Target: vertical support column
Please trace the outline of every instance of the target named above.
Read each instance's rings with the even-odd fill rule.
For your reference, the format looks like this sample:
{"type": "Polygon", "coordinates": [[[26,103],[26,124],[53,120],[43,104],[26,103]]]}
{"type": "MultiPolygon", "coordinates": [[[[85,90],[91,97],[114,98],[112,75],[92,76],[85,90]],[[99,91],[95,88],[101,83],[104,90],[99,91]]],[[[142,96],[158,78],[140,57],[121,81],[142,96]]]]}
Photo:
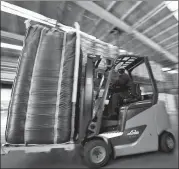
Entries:
{"type": "Polygon", "coordinates": [[[78,23],[76,21],[75,24],[74,23],[76,30],[76,42],[75,57],[74,75],[73,84],[72,102],[72,109],[71,124],[71,141],[73,141],[73,139],[75,128],[75,116],[76,104],[77,96],[78,80],[79,69],[80,53],[80,27],[78,23]]]}

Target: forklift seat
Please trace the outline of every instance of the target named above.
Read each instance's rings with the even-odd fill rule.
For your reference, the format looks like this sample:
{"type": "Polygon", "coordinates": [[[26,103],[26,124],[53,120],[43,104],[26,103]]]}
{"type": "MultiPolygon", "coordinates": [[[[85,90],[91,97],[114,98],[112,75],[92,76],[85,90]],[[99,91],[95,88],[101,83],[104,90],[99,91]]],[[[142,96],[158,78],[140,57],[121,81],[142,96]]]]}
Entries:
{"type": "Polygon", "coordinates": [[[124,112],[125,109],[126,111],[126,117],[127,119],[125,120],[129,120],[129,119],[143,111],[144,111],[150,107],[152,106],[152,101],[150,100],[143,100],[145,101],[140,101],[132,103],[126,105],[121,107],[120,110],[120,112],[124,112]]]}
{"type": "MultiPolygon", "coordinates": [[[[142,96],[141,97],[141,92],[139,84],[135,83],[133,83],[128,87],[130,88],[126,91],[121,92],[117,93],[114,93],[111,95],[115,94],[119,94],[118,101],[117,99],[118,103],[118,107],[120,110],[120,107],[124,106],[124,105],[136,102],[141,100],[142,96]]],[[[107,116],[108,113],[108,119],[111,115],[112,118],[111,114],[115,112],[112,112],[112,97],[109,97],[111,98],[107,98],[109,99],[109,103],[105,107],[105,111],[104,111],[107,116]]],[[[113,119],[117,118],[114,115],[113,119]]]]}
{"type": "Polygon", "coordinates": [[[150,100],[146,100],[144,101],[140,101],[131,103],[124,105],[119,108],[119,117],[114,118],[114,119],[103,118],[102,127],[103,125],[103,132],[106,131],[116,131],[114,130],[122,131],[124,130],[126,121],[130,119],[141,112],[144,111],[152,106],[152,101],[150,100]]]}
{"type": "Polygon", "coordinates": [[[128,93],[127,99],[126,97],[124,100],[124,104],[135,103],[133,102],[141,101],[142,97],[141,94],[140,85],[136,83],[132,83],[129,88],[128,93]]]}

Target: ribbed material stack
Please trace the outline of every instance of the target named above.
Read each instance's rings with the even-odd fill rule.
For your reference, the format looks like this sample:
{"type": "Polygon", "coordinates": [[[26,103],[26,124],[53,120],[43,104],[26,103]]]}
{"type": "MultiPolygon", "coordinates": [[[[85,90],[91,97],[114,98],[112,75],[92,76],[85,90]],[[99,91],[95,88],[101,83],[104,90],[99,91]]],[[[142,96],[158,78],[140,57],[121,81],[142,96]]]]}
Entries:
{"type": "Polygon", "coordinates": [[[19,66],[17,71],[17,75],[15,79],[11,100],[9,108],[8,119],[6,134],[6,142],[13,144],[20,144],[24,143],[31,144],[44,144],[63,143],[70,140],[71,130],[72,100],[73,80],[75,56],[76,34],[67,34],[54,28],[50,29],[39,25],[34,25],[29,28],[25,41],[23,50],[19,62],[19,66]]]}
{"type": "Polygon", "coordinates": [[[17,144],[24,143],[24,131],[26,118],[27,106],[29,97],[29,93],[31,82],[32,75],[37,51],[37,47],[39,43],[39,40],[41,35],[42,27],[38,27],[34,28],[30,27],[27,31],[26,36],[24,43],[24,47],[21,55],[19,59],[19,62],[15,79],[12,91],[11,99],[8,111],[8,119],[6,129],[6,141],[9,143],[17,144]]]}

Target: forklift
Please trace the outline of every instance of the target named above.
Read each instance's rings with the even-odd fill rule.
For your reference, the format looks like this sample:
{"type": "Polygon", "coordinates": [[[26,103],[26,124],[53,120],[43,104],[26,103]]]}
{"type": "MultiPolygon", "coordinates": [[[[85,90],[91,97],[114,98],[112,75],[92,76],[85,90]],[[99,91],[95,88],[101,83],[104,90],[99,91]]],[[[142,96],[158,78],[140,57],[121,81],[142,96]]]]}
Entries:
{"type": "Polygon", "coordinates": [[[119,55],[114,61],[108,60],[108,65],[104,73],[100,75],[101,81],[95,98],[94,93],[95,70],[99,64],[101,59],[98,56],[94,58],[88,54],[87,61],[85,79],[85,83],[83,91],[83,95],[81,104],[83,105],[80,114],[80,119],[82,127],[79,127],[79,139],[82,146],[83,158],[88,166],[91,168],[99,168],[105,166],[111,158],[148,152],[160,151],[168,153],[173,151],[175,147],[175,139],[170,130],[170,121],[163,102],[158,101],[158,94],[157,87],[148,58],[135,55],[119,55]],[[152,93],[141,95],[140,84],[134,83],[129,88],[127,97],[115,108],[119,117],[111,117],[110,114],[109,104],[112,100],[111,97],[114,93],[110,91],[112,75],[116,67],[120,68],[121,66],[127,72],[131,79],[133,79],[133,71],[142,64],[144,64],[150,78],[149,80],[152,89],[152,93]],[[99,94],[101,90],[104,94],[99,94]]]}
{"type": "MultiPolygon", "coordinates": [[[[167,153],[172,152],[175,147],[175,139],[171,131],[171,127],[169,117],[166,111],[164,102],[158,101],[158,92],[156,82],[147,56],[144,57],[135,55],[121,54],[114,59],[106,59],[106,71],[99,71],[95,77],[95,73],[102,59],[98,56],[87,55],[87,59],[84,90],[83,89],[80,116],[80,122],[82,125],[79,129],[79,139],[82,146],[82,150],[83,154],[82,157],[86,163],[91,168],[99,168],[104,166],[109,162],[111,158],[116,158],[122,156],[145,153],[148,152],[161,151],[167,153]],[[112,101],[112,97],[115,93],[113,88],[117,87],[112,82],[116,67],[118,69],[123,68],[132,80],[133,82],[124,94],[125,97],[119,97],[118,103],[116,108],[117,116],[111,116],[112,113],[110,107],[112,101]],[[149,79],[148,79],[150,86],[152,92],[143,94],[141,91],[140,83],[134,81],[134,71],[142,64],[147,71],[149,79]],[[95,78],[98,78],[100,76],[100,82],[97,90],[95,85],[95,78]],[[96,90],[96,96],[94,96],[94,91],[96,90]]],[[[118,41],[122,32],[118,28],[114,28],[111,32],[118,43],[118,41]]]]}

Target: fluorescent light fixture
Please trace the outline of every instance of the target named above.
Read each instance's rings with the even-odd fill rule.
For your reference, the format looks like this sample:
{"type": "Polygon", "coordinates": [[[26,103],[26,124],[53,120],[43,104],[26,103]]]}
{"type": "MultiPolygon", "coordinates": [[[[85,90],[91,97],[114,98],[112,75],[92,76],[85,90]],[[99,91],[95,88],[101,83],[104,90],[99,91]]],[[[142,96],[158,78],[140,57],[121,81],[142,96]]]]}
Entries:
{"type": "Polygon", "coordinates": [[[166,68],[162,68],[162,71],[166,72],[167,71],[171,70],[171,68],[165,67],[166,68]]]}
{"type": "Polygon", "coordinates": [[[120,48],[120,52],[128,52],[125,50],[121,50],[120,48]]]}
{"type": "Polygon", "coordinates": [[[178,73],[178,70],[176,69],[174,70],[167,71],[169,72],[167,73],[174,74],[178,73]]]}
{"type": "Polygon", "coordinates": [[[175,17],[178,21],[178,1],[165,1],[165,3],[168,8],[171,12],[174,12],[174,14],[175,17]],[[175,12],[173,11],[177,11],[175,12]]]}
{"type": "Polygon", "coordinates": [[[122,49],[119,49],[119,53],[127,53],[127,51],[122,49]]]}
{"type": "Polygon", "coordinates": [[[177,10],[178,8],[178,1],[165,1],[165,3],[170,10],[173,11],[177,10]]]}
{"type": "Polygon", "coordinates": [[[6,43],[1,43],[1,48],[6,48],[10,49],[19,50],[21,51],[23,47],[24,46],[19,46],[6,43]]]}
{"type": "Polygon", "coordinates": [[[177,10],[174,14],[175,17],[178,21],[178,12],[177,10]]]}

